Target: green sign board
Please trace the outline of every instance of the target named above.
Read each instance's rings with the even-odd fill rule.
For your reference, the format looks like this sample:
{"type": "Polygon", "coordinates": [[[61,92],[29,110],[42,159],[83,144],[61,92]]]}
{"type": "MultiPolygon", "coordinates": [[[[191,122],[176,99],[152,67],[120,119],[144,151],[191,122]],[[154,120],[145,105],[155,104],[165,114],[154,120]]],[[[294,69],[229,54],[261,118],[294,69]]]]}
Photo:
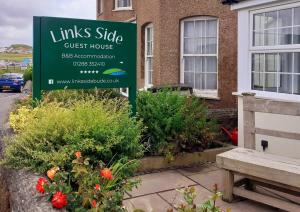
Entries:
{"type": "Polygon", "coordinates": [[[33,99],[40,99],[42,90],[73,89],[108,88],[129,88],[129,99],[135,113],[136,85],[136,44],[137,40],[136,33],[136,24],[128,23],[61,18],[47,17],[33,17],[34,35],[33,64],[33,99]]]}

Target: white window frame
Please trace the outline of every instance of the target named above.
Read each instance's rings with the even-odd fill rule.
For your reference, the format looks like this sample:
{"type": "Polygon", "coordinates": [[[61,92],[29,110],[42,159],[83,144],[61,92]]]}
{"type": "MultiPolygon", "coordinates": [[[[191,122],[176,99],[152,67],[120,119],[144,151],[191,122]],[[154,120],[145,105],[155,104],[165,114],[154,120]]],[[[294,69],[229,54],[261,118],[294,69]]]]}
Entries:
{"type": "MultiPolygon", "coordinates": [[[[278,53],[287,52],[291,53],[300,52],[300,44],[278,45],[279,44],[272,46],[254,46],[253,39],[253,25],[254,27],[253,19],[255,14],[281,10],[293,8],[300,7],[300,2],[291,2],[293,3],[279,4],[263,8],[256,9],[249,11],[249,24],[248,31],[249,29],[248,58],[248,63],[247,76],[249,76],[247,83],[248,87],[250,87],[250,91],[254,93],[258,96],[268,98],[288,100],[296,101],[300,101],[300,95],[294,94],[290,94],[274,92],[256,90],[252,89],[252,54],[257,53],[278,53]]],[[[277,30],[277,42],[279,38],[277,30]]],[[[278,86],[279,80],[277,80],[277,88],[278,86]]],[[[292,84],[292,90],[294,87],[292,84]]],[[[293,81],[292,79],[292,83],[294,83],[293,81]]],[[[294,63],[293,67],[294,70],[294,63]]],[[[294,62],[294,58],[293,61],[294,62]]]]}
{"type": "Polygon", "coordinates": [[[118,0],[115,0],[115,7],[114,11],[125,10],[132,10],[132,0],[130,0],[130,6],[128,7],[119,7],[118,4],[118,0]]]}
{"type": "Polygon", "coordinates": [[[184,85],[184,57],[185,55],[190,56],[200,56],[200,55],[204,57],[207,56],[216,56],[217,60],[216,69],[217,67],[217,88],[213,90],[205,89],[206,90],[193,89],[194,94],[200,97],[204,97],[208,98],[219,99],[218,94],[219,82],[218,78],[219,74],[219,66],[218,68],[219,60],[219,20],[217,17],[205,16],[195,16],[197,17],[186,18],[181,21],[181,25],[180,30],[181,30],[180,35],[180,44],[181,48],[180,53],[180,83],[184,85]],[[216,40],[217,38],[216,46],[217,44],[216,54],[184,54],[184,22],[189,21],[196,21],[199,20],[203,21],[208,20],[216,20],[217,22],[217,33],[216,40]]]}
{"type": "Polygon", "coordinates": [[[154,27],[152,23],[151,23],[147,25],[146,25],[144,29],[145,40],[144,41],[145,51],[144,56],[145,54],[144,69],[145,77],[145,81],[144,85],[145,89],[152,87],[153,87],[153,60],[154,42],[154,27]],[[152,55],[149,55],[147,54],[148,50],[147,46],[148,38],[147,29],[152,29],[152,40],[149,41],[152,42],[152,55]],[[149,70],[147,65],[149,57],[150,58],[152,59],[152,70],[149,70]],[[152,80],[151,78],[152,83],[148,83],[149,81],[149,72],[152,72],[152,80]]]}
{"type": "Polygon", "coordinates": [[[98,0],[97,3],[97,14],[100,15],[103,13],[103,1],[105,0],[98,0]],[[100,6],[100,11],[99,9],[100,6]]]}

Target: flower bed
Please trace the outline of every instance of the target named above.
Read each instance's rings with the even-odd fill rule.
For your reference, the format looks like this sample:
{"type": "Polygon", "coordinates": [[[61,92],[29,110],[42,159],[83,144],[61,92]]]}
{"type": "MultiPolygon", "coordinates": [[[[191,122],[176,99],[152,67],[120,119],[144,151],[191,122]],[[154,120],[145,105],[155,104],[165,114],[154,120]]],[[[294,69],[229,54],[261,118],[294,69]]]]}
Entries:
{"type": "Polygon", "coordinates": [[[89,97],[84,100],[80,99],[63,102],[54,101],[41,103],[35,108],[24,105],[18,108],[10,116],[10,124],[16,134],[11,137],[6,138],[6,145],[5,156],[1,163],[8,167],[19,169],[25,168],[43,174],[47,174],[47,178],[42,178],[37,182],[36,189],[50,200],[54,208],[64,208],[70,211],[78,210],[85,211],[94,208],[98,211],[123,211],[122,204],[123,194],[137,185],[136,181],[130,180],[138,166],[138,158],[142,157],[143,147],[139,142],[142,129],[141,123],[130,117],[129,107],[125,100],[117,99],[105,99],[101,100],[89,97]]]}
{"type": "Polygon", "coordinates": [[[96,91],[55,91],[44,95],[44,100],[32,109],[30,99],[23,99],[10,116],[10,125],[15,132],[13,136],[6,138],[5,158],[1,163],[8,167],[18,169],[28,169],[48,176],[38,179],[35,189],[49,200],[54,208],[63,208],[73,212],[75,208],[81,211],[91,210],[98,211],[124,211],[122,204],[123,194],[138,185],[137,181],[129,180],[136,174],[140,161],[144,170],[149,162],[147,158],[139,160],[145,151],[148,156],[164,155],[159,160],[163,166],[175,164],[175,166],[192,165],[186,158],[192,157],[197,161],[205,155],[209,158],[214,158],[205,149],[215,147],[213,141],[217,133],[217,126],[214,121],[208,119],[206,107],[196,98],[183,96],[176,92],[164,90],[155,94],[140,92],[138,99],[138,114],[136,118],[130,116],[130,108],[126,100],[122,98],[116,98],[115,92],[96,91]],[[191,152],[191,154],[181,154],[184,152],[191,152]]]}

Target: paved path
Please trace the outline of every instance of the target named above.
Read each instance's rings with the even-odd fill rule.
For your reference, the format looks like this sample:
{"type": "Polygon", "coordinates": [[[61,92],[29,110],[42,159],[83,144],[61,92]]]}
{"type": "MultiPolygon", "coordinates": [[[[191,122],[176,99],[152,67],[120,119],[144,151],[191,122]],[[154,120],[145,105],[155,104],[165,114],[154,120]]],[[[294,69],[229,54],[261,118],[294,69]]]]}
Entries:
{"type": "MultiPolygon", "coordinates": [[[[220,190],[222,191],[223,187],[222,176],[222,171],[213,164],[206,164],[198,167],[166,171],[142,175],[140,177],[142,181],[141,185],[136,189],[129,193],[123,203],[130,212],[136,209],[142,209],[146,212],[167,212],[168,209],[173,208],[173,211],[175,212],[177,206],[184,202],[181,194],[174,189],[183,188],[189,186],[194,186],[197,192],[197,196],[195,200],[196,205],[207,201],[212,192],[214,184],[218,184],[220,190]]],[[[230,208],[232,212],[268,212],[279,211],[279,210],[254,202],[247,200],[231,204],[218,200],[217,205],[221,207],[224,210],[230,208]]]]}
{"type": "Polygon", "coordinates": [[[1,158],[3,145],[2,140],[3,131],[5,130],[5,125],[7,122],[9,113],[14,102],[24,94],[16,93],[4,92],[0,92],[0,156],[1,158]]]}
{"type": "Polygon", "coordinates": [[[0,92],[0,129],[3,129],[4,127],[4,125],[7,121],[8,115],[11,107],[15,100],[21,97],[23,95],[18,93],[0,92]]]}

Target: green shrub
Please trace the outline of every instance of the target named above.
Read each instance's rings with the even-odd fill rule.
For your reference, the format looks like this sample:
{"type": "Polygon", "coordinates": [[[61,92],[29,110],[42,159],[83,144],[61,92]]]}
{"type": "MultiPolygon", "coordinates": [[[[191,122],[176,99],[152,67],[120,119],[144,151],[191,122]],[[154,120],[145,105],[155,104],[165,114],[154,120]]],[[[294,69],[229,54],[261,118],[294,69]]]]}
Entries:
{"type": "Polygon", "coordinates": [[[52,101],[61,102],[67,104],[80,100],[86,100],[97,99],[95,100],[109,99],[116,98],[122,96],[116,90],[112,89],[100,89],[94,88],[96,89],[89,89],[69,90],[61,90],[51,91],[44,93],[43,98],[43,102],[54,102],[52,101]]]}
{"type": "Polygon", "coordinates": [[[16,113],[10,115],[10,123],[13,128],[17,132],[15,136],[7,139],[7,146],[5,152],[5,158],[2,162],[7,166],[15,168],[28,168],[40,172],[44,172],[48,169],[54,166],[58,166],[66,170],[68,170],[72,160],[72,156],[75,151],[80,151],[85,155],[91,159],[91,163],[98,163],[100,159],[105,163],[109,163],[112,159],[117,160],[121,158],[136,158],[142,155],[142,146],[139,142],[142,129],[141,123],[137,121],[129,116],[129,107],[127,103],[119,99],[96,100],[91,98],[90,100],[78,100],[68,104],[56,102],[42,102],[38,107],[34,108],[24,106],[16,110],[16,113]]]}
{"type": "Polygon", "coordinates": [[[193,151],[199,151],[207,149],[216,134],[216,123],[207,119],[207,109],[203,103],[197,98],[192,96],[190,97],[182,95],[178,92],[173,92],[169,90],[164,90],[154,94],[149,92],[139,92],[137,103],[138,114],[138,118],[143,121],[146,128],[143,138],[143,143],[148,144],[150,153],[153,154],[161,153],[166,154],[172,154],[184,151],[192,152],[193,151]]]}
{"type": "Polygon", "coordinates": [[[25,82],[30,80],[31,82],[32,80],[32,66],[28,66],[24,73],[23,77],[25,82]]]}

